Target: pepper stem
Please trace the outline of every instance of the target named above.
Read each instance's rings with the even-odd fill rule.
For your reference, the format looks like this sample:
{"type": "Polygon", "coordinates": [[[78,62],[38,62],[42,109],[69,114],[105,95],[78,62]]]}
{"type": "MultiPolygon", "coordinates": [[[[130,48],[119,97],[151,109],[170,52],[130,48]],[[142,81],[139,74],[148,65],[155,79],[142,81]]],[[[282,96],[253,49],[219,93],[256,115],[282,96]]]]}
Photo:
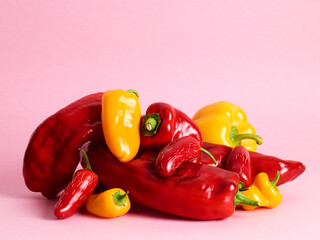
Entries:
{"type": "Polygon", "coordinates": [[[85,151],[81,148],[77,149],[80,151],[81,151],[85,158],[86,162],[86,168],[84,169],[91,170],[92,170],[89,160],[89,159],[85,151]]]}
{"type": "Polygon", "coordinates": [[[263,143],[263,139],[259,136],[254,134],[240,134],[237,128],[234,126],[233,128],[232,126],[229,137],[231,141],[235,146],[240,145],[241,145],[241,141],[246,139],[250,139],[255,140],[258,145],[261,145],[263,143]]]}
{"type": "Polygon", "coordinates": [[[136,90],[132,89],[128,89],[127,92],[130,93],[134,93],[139,99],[139,94],[136,90]]]}
{"type": "Polygon", "coordinates": [[[213,155],[207,150],[201,147],[201,151],[209,155],[213,160],[215,165],[217,165],[217,162],[213,155]]]}
{"type": "Polygon", "coordinates": [[[272,181],[270,181],[270,182],[274,188],[278,191],[279,191],[276,185],[278,182],[280,178],[280,173],[281,172],[277,171],[275,179],[272,181]]]}
{"type": "Polygon", "coordinates": [[[258,207],[260,205],[259,202],[253,200],[247,197],[238,190],[234,200],[234,206],[236,206],[240,204],[245,205],[253,206],[258,207]]]}
{"type": "Polygon", "coordinates": [[[113,199],[115,203],[119,206],[125,206],[126,204],[126,197],[128,196],[129,192],[128,190],[126,193],[122,193],[120,190],[116,192],[113,195],[113,199]]]}
{"type": "Polygon", "coordinates": [[[161,118],[159,113],[150,113],[152,114],[147,114],[143,116],[142,122],[140,130],[143,136],[152,136],[156,134],[161,122],[161,118]]]}

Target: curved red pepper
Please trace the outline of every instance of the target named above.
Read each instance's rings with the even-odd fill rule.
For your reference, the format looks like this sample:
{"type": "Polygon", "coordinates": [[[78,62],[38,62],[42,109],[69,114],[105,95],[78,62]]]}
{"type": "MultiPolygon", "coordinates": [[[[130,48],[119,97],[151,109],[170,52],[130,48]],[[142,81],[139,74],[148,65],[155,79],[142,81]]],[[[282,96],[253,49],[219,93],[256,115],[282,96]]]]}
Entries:
{"type": "Polygon", "coordinates": [[[243,201],[252,204],[257,204],[247,199],[238,198],[242,194],[238,191],[239,177],[236,173],[213,167],[207,165],[187,162],[180,166],[172,176],[165,178],[159,177],[155,169],[155,162],[158,152],[146,151],[142,151],[136,159],[126,163],[120,163],[111,153],[104,142],[91,142],[88,146],[87,152],[92,168],[97,174],[102,184],[109,188],[118,187],[128,190],[133,201],[167,213],[187,218],[204,220],[209,219],[223,219],[229,217],[234,213],[235,205],[243,201]]]}
{"type": "Polygon", "coordinates": [[[73,176],[71,181],[61,195],[59,199],[54,208],[54,212],[55,216],[61,219],[67,218],[73,215],[86,201],[91,195],[95,189],[98,183],[98,177],[92,170],[87,156],[84,150],[80,149],[85,156],[86,162],[86,168],[78,170],[73,176]]]}
{"type": "MultiPolygon", "coordinates": [[[[278,186],[285,183],[293,180],[303,173],[306,170],[304,164],[298,161],[289,160],[285,160],[272,156],[265,155],[257,152],[248,151],[250,155],[252,179],[260,172],[265,172],[271,180],[276,177],[278,170],[280,173],[280,178],[277,184],[278,186]]],[[[233,148],[227,146],[215,144],[208,143],[204,142],[202,147],[207,150],[214,156],[217,161],[217,166],[226,169],[227,159],[233,148]]],[[[201,160],[202,164],[214,164],[212,159],[206,154],[202,153],[201,160]]]]}
{"type": "Polygon", "coordinates": [[[244,146],[240,145],[238,145],[233,148],[227,159],[226,165],[225,169],[234,172],[238,174],[240,178],[240,181],[243,182],[245,187],[249,187],[253,181],[252,177],[251,166],[250,156],[249,152],[244,146]]]}
{"type": "Polygon", "coordinates": [[[184,136],[192,136],[198,140],[201,147],[202,143],[202,136],[200,131],[198,127],[186,114],[179,110],[166,103],[159,102],[151,104],[147,109],[145,114],[141,119],[140,130],[140,147],[144,149],[155,149],[159,150],[161,149],[175,139],[180,138],[184,136]]]}
{"type": "Polygon", "coordinates": [[[201,148],[198,141],[194,137],[190,136],[184,136],[186,137],[179,138],[174,140],[162,149],[159,153],[156,159],[155,163],[155,167],[158,174],[163,177],[167,177],[173,174],[183,163],[191,161],[196,162],[200,162],[201,154],[201,148]]]}
{"type": "Polygon", "coordinates": [[[78,148],[88,141],[96,139],[100,139],[103,137],[101,123],[101,98],[103,93],[96,93],[84,97],[72,103],[51,116],[42,122],[36,129],[32,135],[25,153],[23,167],[23,174],[25,183],[30,190],[36,192],[41,192],[46,198],[53,198],[68,185],[79,162],[79,153],[78,148]]]}

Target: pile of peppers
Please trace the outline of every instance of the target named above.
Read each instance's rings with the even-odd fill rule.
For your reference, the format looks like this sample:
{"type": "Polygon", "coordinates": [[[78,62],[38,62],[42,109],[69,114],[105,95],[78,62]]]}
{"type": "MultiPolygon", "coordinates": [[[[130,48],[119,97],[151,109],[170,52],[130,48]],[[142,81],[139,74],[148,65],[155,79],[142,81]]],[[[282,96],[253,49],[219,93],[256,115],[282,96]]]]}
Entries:
{"type": "Polygon", "coordinates": [[[23,164],[23,174],[26,186],[33,192],[40,192],[44,197],[58,199],[53,211],[56,217],[61,219],[70,217],[82,207],[95,216],[109,218],[123,215],[129,211],[132,201],[166,213],[185,218],[203,220],[224,219],[232,216],[237,208],[248,210],[259,208],[274,208],[280,204],[282,199],[278,186],[293,180],[303,173],[306,168],[301,161],[286,160],[256,152],[257,145],[263,144],[262,138],[256,134],[254,127],[248,123],[246,115],[240,107],[228,102],[218,102],[205,106],[197,111],[192,118],[169,104],[162,102],[152,103],[142,115],[138,92],[131,89],[127,90],[117,89],[88,95],[70,104],[44,120],[33,132],[25,152],[23,164]],[[80,162],[84,169],[76,170],[80,162]]]}

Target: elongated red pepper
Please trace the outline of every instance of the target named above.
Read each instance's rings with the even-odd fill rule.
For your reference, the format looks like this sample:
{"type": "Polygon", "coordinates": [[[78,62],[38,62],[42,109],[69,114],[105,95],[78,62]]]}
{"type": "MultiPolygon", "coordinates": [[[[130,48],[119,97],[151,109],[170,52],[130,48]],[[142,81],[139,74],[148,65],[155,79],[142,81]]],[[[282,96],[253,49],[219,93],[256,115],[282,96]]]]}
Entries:
{"type": "Polygon", "coordinates": [[[42,122],[36,129],[32,135],[27,147],[24,158],[23,169],[23,174],[25,183],[30,190],[36,192],[41,192],[46,198],[53,198],[68,185],[79,162],[79,153],[78,148],[88,141],[103,138],[103,133],[101,125],[101,101],[102,93],[96,93],[84,97],[72,103],[51,116],[42,122]]]}
{"type": "MultiPolygon", "coordinates": [[[[278,186],[295,179],[305,171],[305,167],[303,163],[299,161],[289,160],[285,160],[272,156],[265,155],[257,152],[248,151],[250,155],[252,179],[250,185],[251,185],[254,178],[258,173],[263,172],[267,174],[270,179],[275,179],[278,170],[280,173],[280,179],[277,183],[278,186]]],[[[221,168],[226,169],[227,159],[233,148],[227,146],[203,142],[203,148],[207,149],[215,158],[217,161],[217,166],[221,168]]],[[[202,152],[201,161],[204,164],[214,164],[211,158],[202,152]]]]}
{"type": "Polygon", "coordinates": [[[92,168],[97,174],[102,184],[109,188],[118,187],[129,191],[131,199],[136,202],[167,213],[187,218],[204,220],[207,219],[223,219],[229,217],[234,213],[235,205],[242,203],[256,205],[256,202],[246,198],[238,191],[239,177],[236,173],[202,164],[192,163],[187,162],[180,166],[172,176],[165,178],[159,177],[155,169],[155,162],[158,152],[148,151],[142,151],[138,158],[126,163],[120,163],[111,153],[104,142],[91,142],[88,146],[88,154],[92,168]]]}
{"type": "Polygon", "coordinates": [[[85,157],[86,161],[86,168],[77,171],[74,175],[71,181],[62,194],[59,199],[54,208],[54,213],[56,217],[63,219],[67,218],[73,215],[87,200],[90,197],[98,183],[98,177],[92,170],[87,156],[85,152],[81,149],[85,157]]]}
{"type": "Polygon", "coordinates": [[[251,165],[250,156],[249,152],[244,146],[240,145],[238,145],[233,148],[227,159],[226,166],[226,170],[229,170],[238,174],[240,178],[240,181],[243,182],[245,187],[249,187],[253,180],[252,178],[251,165]]]}
{"type": "MultiPolygon", "coordinates": [[[[201,147],[197,139],[191,136],[185,136],[180,138],[176,139],[171,142],[160,151],[157,157],[155,164],[156,170],[159,174],[159,175],[163,177],[167,177],[173,174],[176,169],[180,167],[183,163],[188,162],[200,163],[201,154],[201,150],[202,151],[210,155],[211,154],[201,147]]],[[[211,156],[213,158],[212,154],[211,156]]],[[[215,159],[212,160],[215,161],[215,159]]]]}
{"type": "Polygon", "coordinates": [[[198,140],[200,145],[202,145],[202,136],[200,131],[198,127],[186,114],[179,110],[166,103],[159,102],[151,104],[147,109],[145,114],[142,118],[140,122],[140,147],[144,149],[154,149],[161,150],[165,146],[175,139],[180,138],[184,136],[192,136],[198,140]]]}

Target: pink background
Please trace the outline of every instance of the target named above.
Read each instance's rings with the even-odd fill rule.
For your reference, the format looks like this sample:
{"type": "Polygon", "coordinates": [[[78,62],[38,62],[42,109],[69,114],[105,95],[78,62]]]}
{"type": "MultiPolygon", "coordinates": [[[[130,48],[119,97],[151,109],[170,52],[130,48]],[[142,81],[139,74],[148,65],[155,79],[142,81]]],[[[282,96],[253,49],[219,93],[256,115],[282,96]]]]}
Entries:
{"type": "Polygon", "coordinates": [[[0,223],[0,239],[116,239],[192,239],[250,239],[320,239],[319,223],[320,181],[319,173],[320,167],[319,150],[320,100],[320,2],[304,0],[252,1],[86,1],[12,1],[0,0],[0,69],[1,93],[0,110],[1,114],[0,223]],[[264,144],[258,148],[259,152],[287,159],[301,160],[308,169],[297,180],[279,187],[284,201],[274,210],[238,211],[226,220],[201,222],[175,218],[143,207],[135,207],[125,216],[110,220],[94,218],[81,211],[67,220],[57,220],[52,213],[55,200],[46,200],[40,194],[31,192],[25,187],[22,175],[23,155],[31,133],[44,119],[66,105],[87,94],[118,88],[134,88],[139,91],[142,110],[155,101],[165,101],[182,110],[191,116],[204,105],[221,100],[231,101],[244,109],[249,120],[264,139],[264,144]]]}

